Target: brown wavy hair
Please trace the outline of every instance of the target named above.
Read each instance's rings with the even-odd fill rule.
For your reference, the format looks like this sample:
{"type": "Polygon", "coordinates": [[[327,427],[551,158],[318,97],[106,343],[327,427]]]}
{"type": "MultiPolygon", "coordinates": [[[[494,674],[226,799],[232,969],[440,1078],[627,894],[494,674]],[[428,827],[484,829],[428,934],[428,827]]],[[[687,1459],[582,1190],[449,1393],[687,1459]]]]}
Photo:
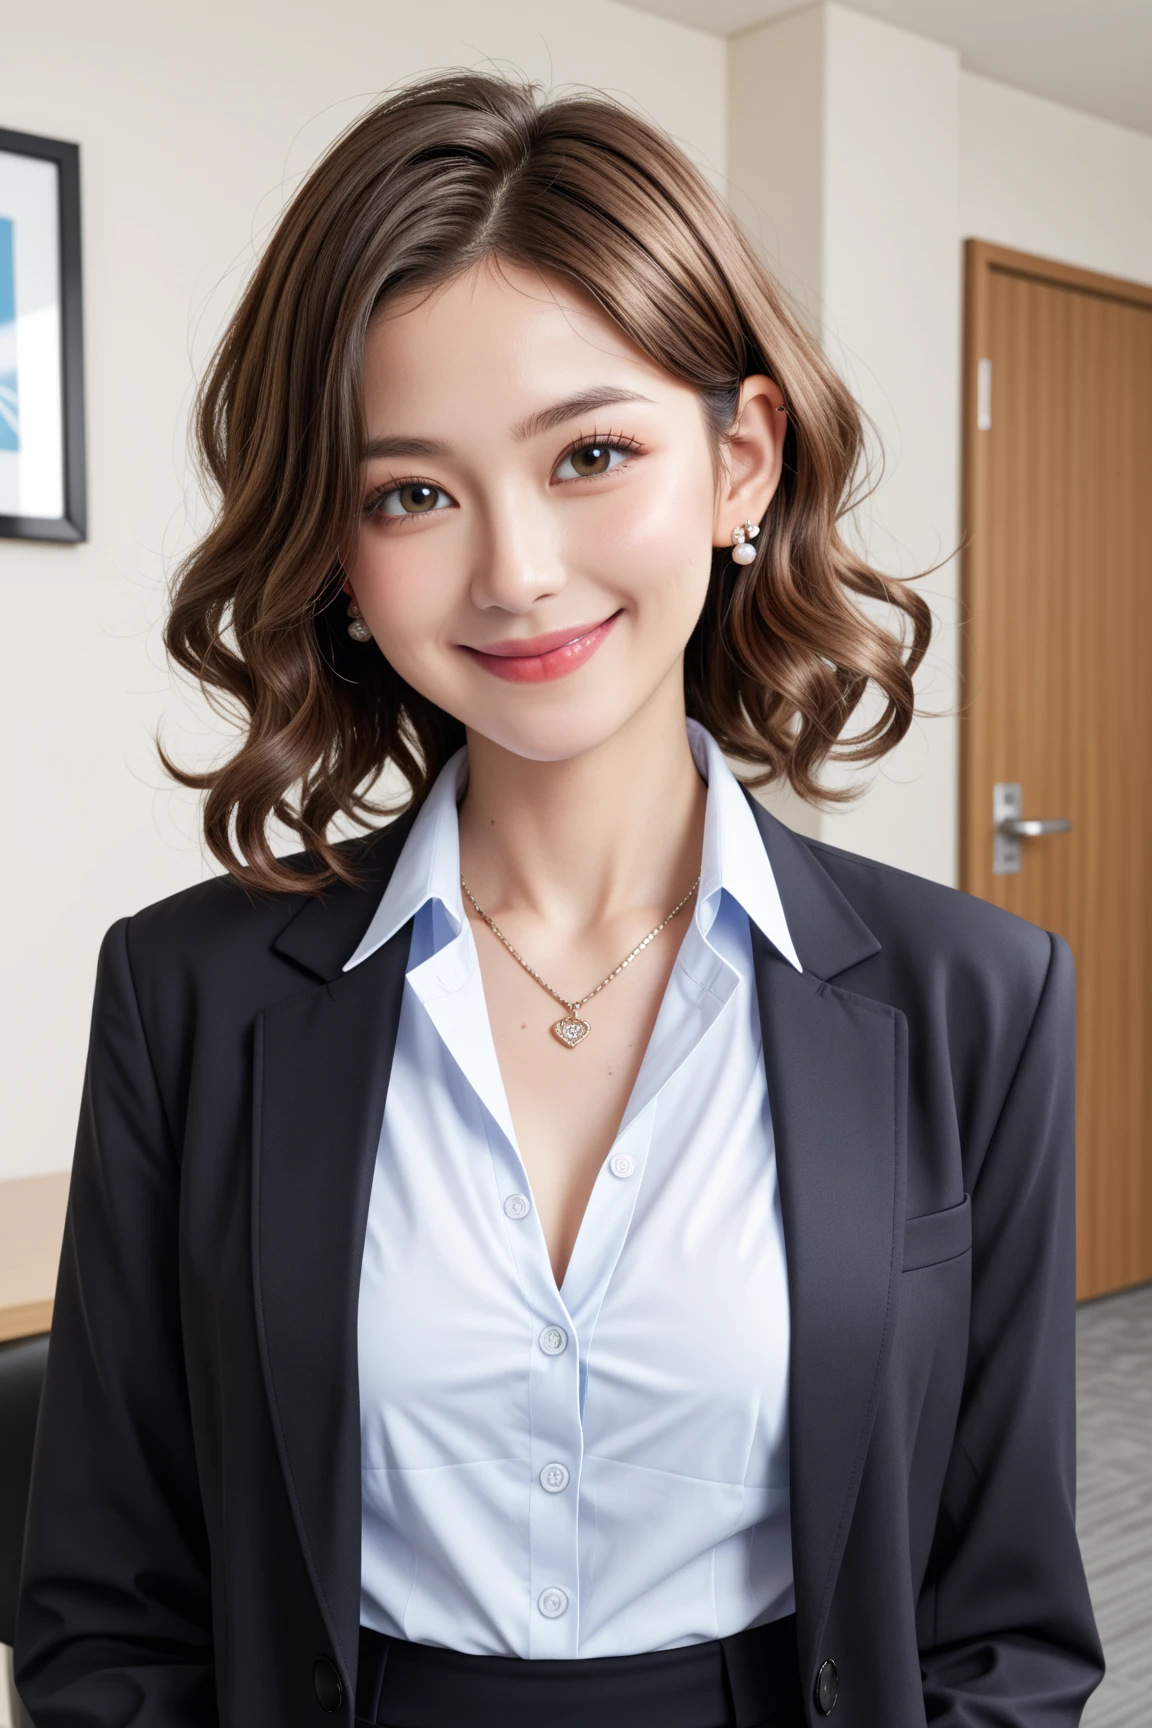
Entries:
{"type": "Polygon", "coordinates": [[[199,457],[220,498],[213,526],[176,573],[165,639],[172,660],[245,724],[242,743],[223,765],[199,774],[163,762],[181,784],[203,790],[206,843],[230,872],[256,889],[317,892],[334,879],[355,880],[354,856],[328,836],[337,817],[370,829],[389,808],[371,793],[387,764],[400,771],[416,804],[464,736],[462,724],[405,683],[381,654],[349,643],[341,558],[357,535],[363,423],[360,376],[366,332],[374,312],[392,295],[435,287],[489,256],[561,275],[583,290],[644,354],[699,393],[718,450],[732,424],[742,379],[765,372],[779,383],[789,414],[783,473],[748,567],[716,551],[705,605],[686,649],[686,707],[742,765],[752,787],[786,779],[805,800],[841,800],[851,792],[821,788],[816,773],[829,757],[872,763],[904,736],[914,715],[912,676],[928,647],[931,614],[921,597],[852,553],[839,529],[863,470],[864,440],[859,406],[798,320],[724,204],[669,137],[622,106],[595,94],[547,98],[532,84],[465,71],[424,78],[385,98],[333,144],[288,204],[215,353],[199,394],[194,424],[199,457]],[[267,836],[273,818],[301,838],[305,866],[278,861],[267,836]],[[841,736],[871,682],[883,700],[876,719],[846,742],[841,736]],[[881,602],[898,629],[887,630],[859,601],[881,602]]]}

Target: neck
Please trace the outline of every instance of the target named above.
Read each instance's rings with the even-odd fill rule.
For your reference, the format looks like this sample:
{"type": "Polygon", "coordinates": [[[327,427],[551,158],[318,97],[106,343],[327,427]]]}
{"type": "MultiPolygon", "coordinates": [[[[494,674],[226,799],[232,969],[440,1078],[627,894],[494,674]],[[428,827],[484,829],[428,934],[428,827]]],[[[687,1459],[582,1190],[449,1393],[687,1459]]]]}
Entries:
{"type": "Polygon", "coordinates": [[[469,781],[460,812],[461,867],[471,889],[492,917],[510,909],[528,910],[576,931],[635,907],[666,910],[688,891],[700,869],[706,788],[697,771],[686,735],[680,668],[628,724],[597,748],[568,760],[543,762],[526,759],[474,733],[468,733],[469,781]]]}

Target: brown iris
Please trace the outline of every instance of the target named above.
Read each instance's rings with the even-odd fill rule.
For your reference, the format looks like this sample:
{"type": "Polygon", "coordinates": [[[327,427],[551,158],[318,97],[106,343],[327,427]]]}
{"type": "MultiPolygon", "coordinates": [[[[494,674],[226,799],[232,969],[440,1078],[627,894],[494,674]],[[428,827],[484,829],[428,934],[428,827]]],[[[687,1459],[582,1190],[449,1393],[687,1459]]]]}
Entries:
{"type": "Polygon", "coordinates": [[[398,495],[402,509],[407,513],[423,513],[432,509],[435,505],[438,495],[438,488],[421,483],[409,483],[398,488],[398,495]]]}
{"type": "Polygon", "coordinates": [[[609,466],[611,446],[598,443],[592,443],[571,452],[569,459],[575,472],[582,477],[606,472],[609,466]]]}

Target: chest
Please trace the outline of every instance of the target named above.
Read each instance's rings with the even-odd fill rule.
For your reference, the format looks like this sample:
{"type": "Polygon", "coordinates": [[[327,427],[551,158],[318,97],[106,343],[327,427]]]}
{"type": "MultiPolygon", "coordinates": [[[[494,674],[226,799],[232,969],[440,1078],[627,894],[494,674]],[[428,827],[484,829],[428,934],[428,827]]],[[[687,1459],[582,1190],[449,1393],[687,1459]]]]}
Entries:
{"type": "MultiPolygon", "coordinates": [[[[555,1026],[574,1017],[478,923],[474,923],[479,972],[495,1057],[518,1148],[533,1193],[535,1210],[557,1283],[563,1281],[598,1173],[612,1144],[634,1089],[677,955],[680,931],[668,932],[578,1009],[577,1020],[589,1029],[577,1045],[568,1046],[556,1035],[555,1026]]],[[[561,991],[589,988],[599,976],[594,963],[587,979],[559,978],[561,991]]]]}
{"type": "Polygon", "coordinates": [[[373,1181],[360,1289],[359,1349],[365,1456],[381,1469],[427,1468],[506,1457],[530,1430],[532,1410],[555,1401],[557,1420],[580,1429],[585,1447],[679,1473],[740,1482],[752,1467],[764,1481],[782,1424],[789,1341],[787,1286],[772,1126],[754,999],[733,999],[678,1063],[675,1037],[653,1041],[671,1068],[648,1100],[630,1112],[599,1158],[563,1278],[555,1277],[533,1177],[506,1120],[468,1083],[420,1002],[405,999],[373,1181]]]}

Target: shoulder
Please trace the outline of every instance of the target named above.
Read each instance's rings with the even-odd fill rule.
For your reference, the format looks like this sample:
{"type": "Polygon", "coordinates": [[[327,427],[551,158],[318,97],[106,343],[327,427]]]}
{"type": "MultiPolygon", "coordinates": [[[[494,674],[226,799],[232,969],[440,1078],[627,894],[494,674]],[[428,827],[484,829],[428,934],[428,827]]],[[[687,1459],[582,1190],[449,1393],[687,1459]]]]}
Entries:
{"type": "MultiPolygon", "coordinates": [[[[304,894],[256,894],[231,875],[220,875],[203,881],[146,906],[124,920],[126,940],[131,954],[175,957],[180,954],[196,955],[220,943],[269,940],[288,920],[304,901],[304,894]]],[[[303,866],[302,855],[286,863],[303,866]]]]}
{"type": "Polygon", "coordinates": [[[926,947],[1006,959],[1027,969],[1047,970],[1051,939],[1041,927],[961,890],[845,850],[820,840],[805,840],[804,844],[880,940],[907,937],[926,947]]]}
{"type": "MultiPolygon", "coordinates": [[[[877,946],[872,954],[830,981],[834,986],[888,1005],[903,1014],[907,1030],[913,1096],[925,1119],[937,1120],[932,1100],[950,1097],[965,1165],[965,1187],[971,1192],[984,1154],[1027,1052],[1032,1054],[1031,1072],[1042,1074],[1049,1093],[1074,1064],[1074,978],[1070,951],[1062,938],[971,895],[820,842],[804,841],[808,854],[871,933],[877,946]]],[[[932,1210],[928,1190],[919,1193],[917,1210],[932,1210]]],[[[949,1137],[936,1134],[929,1164],[949,1137]]]]}
{"type": "Polygon", "coordinates": [[[1013,1062],[1018,1057],[1045,996],[1056,998],[1063,1012],[1070,1015],[1075,994],[1071,956],[1062,938],[970,894],[820,842],[803,840],[807,851],[879,944],[876,953],[835,980],[839,986],[890,1002],[921,1027],[935,1026],[958,1060],[964,1052],[974,1061],[988,1062],[992,1052],[1013,1062]]]}
{"type": "MultiPolygon", "coordinates": [[[[268,950],[280,934],[311,900],[319,898],[329,905],[380,893],[380,854],[387,849],[380,844],[389,831],[384,829],[362,838],[339,843],[338,848],[357,876],[354,884],[336,881],[319,896],[303,892],[258,892],[228,874],[213,877],[146,906],[114,927],[122,930],[132,970],[173,977],[181,973],[207,973],[221,968],[234,972],[268,950]]],[[[303,871],[311,862],[304,852],[281,859],[290,870],[303,871]]]]}

